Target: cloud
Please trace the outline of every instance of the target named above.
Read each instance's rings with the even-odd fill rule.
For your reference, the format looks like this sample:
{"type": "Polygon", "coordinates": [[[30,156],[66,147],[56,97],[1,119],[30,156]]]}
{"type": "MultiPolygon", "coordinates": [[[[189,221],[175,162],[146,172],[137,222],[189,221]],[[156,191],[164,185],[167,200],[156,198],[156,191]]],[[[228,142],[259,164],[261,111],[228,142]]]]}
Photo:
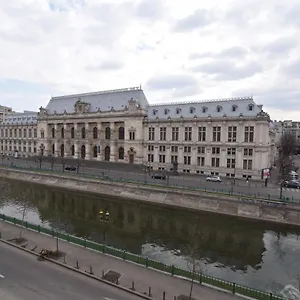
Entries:
{"type": "Polygon", "coordinates": [[[161,0],[142,0],[135,6],[135,10],[136,16],[140,18],[142,20],[147,20],[152,21],[158,19],[164,15],[164,7],[161,0]]]}
{"type": "Polygon", "coordinates": [[[204,58],[234,58],[232,59],[240,58],[244,58],[247,54],[248,53],[247,49],[244,48],[239,46],[232,46],[234,47],[226,48],[219,52],[209,52],[195,53],[191,53],[189,56],[189,60],[194,60],[204,58]]]}
{"type": "Polygon", "coordinates": [[[92,65],[85,67],[89,70],[93,70],[96,71],[100,70],[105,71],[115,71],[120,69],[124,66],[122,62],[118,61],[106,61],[98,65],[92,65]]]}

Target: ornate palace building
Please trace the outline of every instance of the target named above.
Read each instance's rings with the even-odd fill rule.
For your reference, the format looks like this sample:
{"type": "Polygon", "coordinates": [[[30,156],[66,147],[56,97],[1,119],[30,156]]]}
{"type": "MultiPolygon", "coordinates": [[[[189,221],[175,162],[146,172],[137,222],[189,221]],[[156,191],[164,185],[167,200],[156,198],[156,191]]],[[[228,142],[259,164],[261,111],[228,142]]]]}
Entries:
{"type": "Polygon", "coordinates": [[[150,105],[140,87],[131,88],[57,97],[53,97],[45,108],[41,107],[38,116],[38,142],[37,151],[42,155],[51,155],[105,161],[142,164],[152,169],[167,170],[177,167],[179,172],[206,174],[212,174],[231,177],[245,177],[260,178],[262,169],[270,167],[273,160],[275,144],[269,129],[270,118],[262,109],[262,105],[257,105],[251,97],[214,100],[198,102],[150,105]]]}

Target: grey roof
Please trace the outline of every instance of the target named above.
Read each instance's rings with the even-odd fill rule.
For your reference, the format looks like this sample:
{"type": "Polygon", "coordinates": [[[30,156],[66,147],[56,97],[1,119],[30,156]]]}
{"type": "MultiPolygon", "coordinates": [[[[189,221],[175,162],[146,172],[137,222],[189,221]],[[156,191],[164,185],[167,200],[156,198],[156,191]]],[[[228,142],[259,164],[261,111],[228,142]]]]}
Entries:
{"type": "Polygon", "coordinates": [[[103,91],[91,93],[78,94],[56,97],[52,97],[47,106],[46,105],[47,113],[51,115],[55,113],[59,114],[68,113],[74,113],[75,111],[74,104],[79,100],[90,104],[89,107],[89,112],[106,111],[116,110],[124,110],[127,105],[128,108],[128,101],[132,99],[136,101],[143,109],[147,109],[148,105],[149,105],[143,91],[140,87],[136,87],[132,88],[129,88],[114,90],[103,91]]]}
{"type": "Polygon", "coordinates": [[[36,125],[37,123],[37,112],[29,111],[26,111],[22,112],[15,112],[8,115],[6,117],[2,124],[5,125],[36,125]]]}
{"type": "Polygon", "coordinates": [[[158,104],[150,105],[148,111],[148,120],[157,119],[167,119],[169,118],[174,119],[183,117],[184,118],[193,118],[195,115],[198,118],[206,118],[210,116],[213,118],[218,117],[222,117],[226,115],[228,117],[239,117],[241,114],[246,117],[253,117],[262,111],[262,105],[257,105],[254,101],[252,97],[244,97],[240,98],[232,98],[215,100],[188,102],[175,103],[163,104],[158,104]]]}

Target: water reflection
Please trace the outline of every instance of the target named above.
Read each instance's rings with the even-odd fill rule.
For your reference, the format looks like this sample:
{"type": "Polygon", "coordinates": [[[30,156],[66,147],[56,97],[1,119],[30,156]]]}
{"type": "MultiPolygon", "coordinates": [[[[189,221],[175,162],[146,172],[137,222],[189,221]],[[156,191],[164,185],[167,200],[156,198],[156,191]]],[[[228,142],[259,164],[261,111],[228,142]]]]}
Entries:
{"type": "MultiPolygon", "coordinates": [[[[11,182],[13,190],[19,193],[25,189],[29,189],[30,195],[28,200],[29,208],[26,214],[26,219],[36,223],[41,223],[74,234],[101,242],[105,241],[109,244],[135,253],[145,255],[157,260],[170,264],[187,267],[184,257],[189,255],[185,250],[185,245],[190,243],[195,227],[200,228],[203,235],[198,251],[201,260],[206,261],[206,271],[215,276],[265,290],[279,290],[286,284],[295,284],[296,273],[300,270],[296,257],[300,257],[300,242],[298,238],[299,230],[291,227],[286,227],[254,221],[249,221],[207,213],[198,213],[153,206],[127,200],[119,200],[49,188],[43,186],[23,184],[18,182],[11,182]],[[110,218],[108,223],[102,222],[99,217],[100,210],[110,211],[110,218]]],[[[0,201],[0,211],[20,217],[24,200],[8,198],[0,201]]]]}

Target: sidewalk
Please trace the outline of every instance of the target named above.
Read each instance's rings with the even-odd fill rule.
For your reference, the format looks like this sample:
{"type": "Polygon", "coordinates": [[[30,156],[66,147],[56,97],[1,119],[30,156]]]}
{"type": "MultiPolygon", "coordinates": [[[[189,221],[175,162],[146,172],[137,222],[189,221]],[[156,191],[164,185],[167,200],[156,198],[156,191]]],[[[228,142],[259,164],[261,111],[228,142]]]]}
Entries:
{"type": "MultiPolygon", "coordinates": [[[[91,266],[95,275],[100,277],[110,270],[121,274],[119,284],[128,288],[132,287],[133,280],[137,292],[148,294],[150,286],[153,299],[163,299],[163,294],[165,291],[165,300],[174,300],[174,298],[183,295],[188,297],[190,288],[190,282],[162,273],[121,260],[112,257],[104,254],[85,249],[63,241],[59,241],[59,250],[66,253],[65,260],[68,265],[75,267],[78,260],[79,269],[89,272],[91,266]]],[[[38,253],[44,248],[54,250],[56,249],[56,239],[51,237],[28,230],[24,228],[22,236],[27,239],[27,248],[32,249],[36,247],[35,252],[38,253]]],[[[239,297],[229,294],[195,283],[193,290],[193,298],[196,300],[220,300],[239,299],[239,297]]],[[[20,231],[20,227],[4,222],[0,221],[0,231],[2,235],[2,239],[10,240],[19,236],[20,231]]],[[[63,262],[64,258],[58,259],[63,262]]]]}

